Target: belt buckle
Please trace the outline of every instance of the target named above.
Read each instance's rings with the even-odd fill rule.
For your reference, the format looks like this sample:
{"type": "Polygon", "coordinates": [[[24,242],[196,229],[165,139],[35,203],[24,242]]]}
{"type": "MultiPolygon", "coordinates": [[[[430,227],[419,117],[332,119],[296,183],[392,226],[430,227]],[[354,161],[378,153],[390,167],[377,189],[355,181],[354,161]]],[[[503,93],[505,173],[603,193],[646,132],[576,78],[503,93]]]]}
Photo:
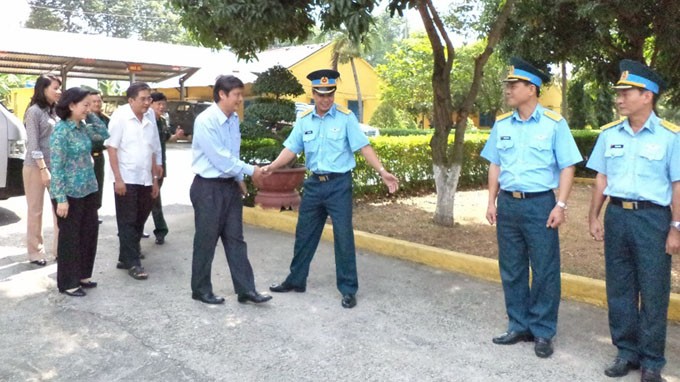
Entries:
{"type": "Polygon", "coordinates": [[[95,157],[96,157],[100,155],[100,153],[96,152],[91,155],[95,157]]]}
{"type": "Polygon", "coordinates": [[[622,204],[622,208],[629,210],[637,210],[638,208],[638,204],[637,202],[629,201],[623,201],[622,204]]]}
{"type": "Polygon", "coordinates": [[[329,180],[329,179],[328,175],[318,175],[318,178],[320,182],[325,182],[329,180]]]}
{"type": "Polygon", "coordinates": [[[519,192],[515,191],[516,192],[512,192],[512,194],[513,198],[520,199],[524,199],[524,194],[523,192],[519,192]]]}

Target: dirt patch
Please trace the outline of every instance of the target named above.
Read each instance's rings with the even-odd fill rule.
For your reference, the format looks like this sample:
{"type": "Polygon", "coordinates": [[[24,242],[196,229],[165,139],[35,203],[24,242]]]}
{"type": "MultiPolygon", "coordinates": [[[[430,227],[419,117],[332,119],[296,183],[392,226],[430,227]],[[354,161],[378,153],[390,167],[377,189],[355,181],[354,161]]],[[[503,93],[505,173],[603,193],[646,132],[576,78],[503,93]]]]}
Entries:
{"type": "MultiPolygon", "coordinates": [[[[489,225],[485,218],[487,198],[487,190],[463,191],[457,193],[455,203],[454,212],[456,223],[454,228],[443,227],[433,224],[432,219],[436,204],[436,194],[374,202],[363,201],[354,206],[354,220],[355,228],[363,231],[474,255],[497,259],[498,253],[495,227],[489,225]]],[[[575,185],[570,197],[566,224],[560,228],[561,258],[562,272],[600,279],[604,279],[605,272],[603,243],[592,240],[588,231],[587,215],[592,189],[587,185],[575,185]]],[[[676,260],[672,268],[672,291],[680,294],[680,265],[676,260]]]]}

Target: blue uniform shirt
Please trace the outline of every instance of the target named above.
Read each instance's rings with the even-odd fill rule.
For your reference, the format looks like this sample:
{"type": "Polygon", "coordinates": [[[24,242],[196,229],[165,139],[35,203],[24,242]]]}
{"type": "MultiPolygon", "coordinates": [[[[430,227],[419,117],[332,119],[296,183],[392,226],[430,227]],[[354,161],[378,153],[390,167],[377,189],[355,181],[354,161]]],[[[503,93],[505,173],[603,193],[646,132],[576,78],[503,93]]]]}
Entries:
{"type": "Polygon", "coordinates": [[[195,174],[205,178],[234,178],[239,181],[243,180],[243,174],[252,175],[255,167],[240,160],[240,154],[241,134],[239,128],[239,117],[235,112],[227,117],[217,105],[213,104],[195,118],[192,143],[192,150],[193,154],[192,169],[195,174]]]}
{"type": "Polygon", "coordinates": [[[605,195],[626,199],[650,201],[660,205],[667,206],[671,204],[672,190],[671,182],[680,181],[680,148],[679,135],[663,126],[665,124],[672,129],[676,127],[663,121],[652,112],[649,118],[638,132],[634,133],[627,119],[623,119],[603,127],[604,131],[600,135],[588,161],[587,167],[607,176],[607,185],[604,191],[605,195]]]}
{"type": "Polygon", "coordinates": [[[582,157],[565,120],[560,115],[538,105],[527,121],[522,121],[517,111],[500,116],[495,123],[490,135],[480,155],[500,168],[499,182],[501,189],[509,191],[534,192],[539,192],[558,188],[560,171],[582,161],[582,157]]]}
{"type": "Polygon", "coordinates": [[[289,136],[284,143],[285,147],[297,154],[304,150],[306,161],[306,167],[314,173],[343,173],[352,170],[356,166],[354,152],[369,144],[368,139],[359,127],[358,120],[351,111],[334,104],[326,114],[322,116],[317,115],[315,108],[299,118],[289,136]]]}

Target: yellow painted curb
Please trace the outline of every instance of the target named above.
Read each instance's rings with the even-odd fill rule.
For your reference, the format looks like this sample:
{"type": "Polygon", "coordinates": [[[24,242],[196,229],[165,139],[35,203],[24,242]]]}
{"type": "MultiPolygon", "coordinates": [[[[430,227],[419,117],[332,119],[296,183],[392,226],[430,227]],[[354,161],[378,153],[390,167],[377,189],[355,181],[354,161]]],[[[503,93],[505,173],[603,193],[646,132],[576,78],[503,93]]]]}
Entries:
{"type": "MultiPolygon", "coordinates": [[[[355,230],[355,240],[357,248],[382,255],[394,257],[423,264],[441,269],[462,273],[490,281],[500,282],[500,278],[497,260],[465,254],[355,230]]],[[[605,281],[570,274],[562,273],[562,298],[588,303],[605,308],[607,307],[605,281]]],[[[294,234],[298,215],[294,212],[280,212],[272,210],[265,210],[257,208],[244,208],[244,223],[294,234]]],[[[680,294],[671,293],[668,314],[668,319],[674,321],[680,321],[680,294]]],[[[333,241],[332,225],[326,225],[322,237],[328,241],[333,241]]]]}

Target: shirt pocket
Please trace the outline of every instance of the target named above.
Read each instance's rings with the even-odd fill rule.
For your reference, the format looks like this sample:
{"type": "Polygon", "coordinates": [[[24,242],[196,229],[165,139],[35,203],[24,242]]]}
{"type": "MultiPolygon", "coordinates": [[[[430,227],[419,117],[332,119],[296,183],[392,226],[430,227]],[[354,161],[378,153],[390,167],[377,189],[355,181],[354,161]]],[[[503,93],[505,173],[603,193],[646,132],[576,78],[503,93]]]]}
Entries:
{"type": "Polygon", "coordinates": [[[510,136],[502,136],[497,140],[496,145],[498,152],[500,158],[501,166],[506,166],[513,163],[516,159],[516,150],[514,142],[510,136]]]}
{"type": "Polygon", "coordinates": [[[527,143],[528,149],[529,158],[527,158],[530,163],[536,163],[542,165],[550,165],[553,161],[554,154],[552,148],[552,138],[545,136],[541,135],[530,138],[532,139],[527,143]]]}
{"type": "Polygon", "coordinates": [[[318,150],[318,143],[317,134],[313,131],[303,132],[303,136],[302,138],[304,147],[304,151],[307,153],[317,152],[318,150]]]}
{"type": "Polygon", "coordinates": [[[657,177],[662,174],[666,173],[665,163],[664,159],[666,154],[666,146],[664,145],[651,143],[643,145],[638,154],[641,162],[640,171],[637,173],[642,176],[657,177]]]}
{"type": "Polygon", "coordinates": [[[344,151],[347,136],[346,129],[342,128],[332,127],[327,131],[327,140],[331,148],[336,151],[344,151]]]}

